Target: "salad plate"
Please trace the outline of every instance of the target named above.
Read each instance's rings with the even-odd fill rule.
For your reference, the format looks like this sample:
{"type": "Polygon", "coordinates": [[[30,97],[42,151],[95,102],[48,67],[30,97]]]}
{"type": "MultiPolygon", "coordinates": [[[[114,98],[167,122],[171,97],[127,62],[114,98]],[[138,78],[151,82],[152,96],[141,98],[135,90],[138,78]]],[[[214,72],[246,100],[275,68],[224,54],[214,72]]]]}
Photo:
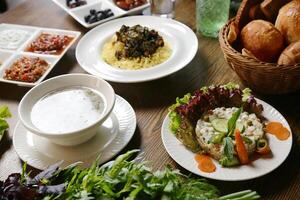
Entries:
{"type": "Polygon", "coordinates": [[[127,17],[114,20],[101,25],[88,32],[79,42],[76,49],[76,59],[82,68],[89,73],[100,77],[108,81],[124,83],[131,83],[149,81],[164,77],[180,70],[186,66],[194,57],[198,49],[198,41],[194,32],[187,26],[175,20],[151,16],[134,16],[132,17],[127,17]],[[148,68],[136,69],[135,70],[129,69],[122,69],[114,67],[104,61],[101,55],[104,46],[122,26],[123,25],[129,26],[140,25],[152,29],[158,32],[170,47],[172,51],[170,56],[168,59],[161,63],[148,68]]]}
{"type": "MultiPolygon", "coordinates": [[[[267,133],[265,135],[267,141],[268,141],[271,152],[269,155],[261,156],[257,159],[253,159],[250,164],[230,167],[222,167],[220,163],[216,159],[211,159],[216,168],[214,172],[210,173],[205,172],[200,170],[198,165],[199,163],[195,160],[197,154],[192,152],[177,139],[175,135],[170,128],[171,121],[169,117],[170,113],[164,119],[161,131],[161,135],[164,146],[170,156],[181,166],[191,172],[198,175],[208,178],[217,180],[228,181],[239,181],[253,179],[264,175],[274,170],[282,164],[285,160],[289,154],[292,146],[292,138],[291,133],[288,138],[284,141],[277,139],[274,135],[267,133]]],[[[266,120],[274,122],[279,122],[291,132],[289,125],[283,116],[273,107],[267,103],[261,100],[257,99],[255,101],[263,106],[263,111],[261,114],[266,120]]]]}
{"type": "Polygon", "coordinates": [[[126,146],[133,136],[136,128],[136,118],[134,110],[128,102],[120,96],[116,96],[116,102],[112,112],[108,118],[99,128],[97,132],[102,134],[97,134],[90,140],[82,144],[74,146],[63,146],[55,144],[44,138],[36,135],[27,130],[20,122],[16,126],[13,136],[13,144],[17,153],[22,160],[32,166],[38,169],[44,169],[57,161],[64,160],[62,167],[65,167],[74,162],[81,161],[83,167],[89,167],[100,154],[100,163],[103,163],[110,159],[122,150],[126,146]]]}

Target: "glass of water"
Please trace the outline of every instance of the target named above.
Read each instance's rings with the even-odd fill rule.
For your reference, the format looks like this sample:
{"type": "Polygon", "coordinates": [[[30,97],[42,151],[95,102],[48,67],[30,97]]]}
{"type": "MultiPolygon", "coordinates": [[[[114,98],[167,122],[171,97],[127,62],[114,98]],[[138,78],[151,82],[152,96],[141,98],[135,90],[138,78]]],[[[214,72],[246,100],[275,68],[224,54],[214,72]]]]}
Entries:
{"type": "Polygon", "coordinates": [[[151,10],[151,15],[163,17],[170,18],[174,18],[175,0],[150,0],[151,10]]]}
{"type": "Polygon", "coordinates": [[[196,22],[197,32],[201,32],[204,36],[216,38],[218,37],[218,33],[221,28],[225,25],[229,17],[230,4],[230,0],[196,0],[196,22]]]}

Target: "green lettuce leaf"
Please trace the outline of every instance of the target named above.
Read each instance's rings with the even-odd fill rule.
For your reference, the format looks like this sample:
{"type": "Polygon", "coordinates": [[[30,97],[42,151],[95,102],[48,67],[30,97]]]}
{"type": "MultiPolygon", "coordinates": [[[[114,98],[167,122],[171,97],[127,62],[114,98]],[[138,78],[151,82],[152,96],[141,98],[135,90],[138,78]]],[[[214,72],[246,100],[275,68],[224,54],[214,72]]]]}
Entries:
{"type": "Polygon", "coordinates": [[[8,107],[6,106],[1,106],[0,109],[0,118],[10,118],[12,116],[10,112],[8,107]]]}
{"type": "Polygon", "coordinates": [[[176,133],[180,126],[181,122],[181,117],[177,114],[175,110],[178,106],[188,103],[191,97],[191,94],[189,93],[185,95],[183,96],[185,97],[179,98],[177,96],[176,101],[176,103],[170,106],[169,109],[170,129],[173,133],[176,133]]]}
{"type": "Polygon", "coordinates": [[[5,132],[9,127],[9,125],[6,121],[5,118],[8,118],[12,116],[7,106],[1,106],[0,109],[0,140],[1,140],[5,132]]]}

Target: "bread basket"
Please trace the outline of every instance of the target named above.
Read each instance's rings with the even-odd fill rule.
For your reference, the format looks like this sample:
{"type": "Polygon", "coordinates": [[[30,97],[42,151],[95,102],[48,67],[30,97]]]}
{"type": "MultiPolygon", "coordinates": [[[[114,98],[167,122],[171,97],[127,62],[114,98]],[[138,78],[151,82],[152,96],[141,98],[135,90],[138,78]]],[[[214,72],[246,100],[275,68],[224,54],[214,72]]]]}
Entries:
{"type": "Polygon", "coordinates": [[[225,59],[229,65],[237,74],[243,83],[243,84],[260,93],[265,94],[281,94],[288,93],[300,90],[300,64],[292,65],[279,65],[275,63],[268,63],[262,62],[250,57],[243,55],[232,47],[227,40],[227,36],[229,29],[230,24],[234,22],[235,18],[229,20],[225,26],[220,30],[219,35],[219,40],[221,48],[224,54],[225,59]]]}

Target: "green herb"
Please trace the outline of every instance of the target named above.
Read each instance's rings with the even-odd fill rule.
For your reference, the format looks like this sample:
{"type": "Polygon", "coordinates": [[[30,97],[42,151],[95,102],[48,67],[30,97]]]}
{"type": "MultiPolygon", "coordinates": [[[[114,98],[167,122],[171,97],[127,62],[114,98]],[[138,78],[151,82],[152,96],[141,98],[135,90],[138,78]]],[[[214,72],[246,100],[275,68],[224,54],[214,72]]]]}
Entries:
{"type": "Polygon", "coordinates": [[[5,119],[10,117],[12,116],[7,106],[1,106],[0,109],[0,140],[1,140],[5,132],[9,127],[9,125],[6,121],[5,119]]]}
{"type": "Polygon", "coordinates": [[[224,154],[222,158],[219,161],[222,166],[226,166],[227,167],[237,165],[240,163],[234,154],[234,145],[232,139],[229,137],[225,137],[223,140],[224,150],[224,154]]]}
{"type": "Polygon", "coordinates": [[[83,169],[74,164],[62,170],[58,168],[59,163],[52,165],[32,179],[25,174],[26,166],[26,162],[24,165],[22,175],[15,173],[11,175],[5,182],[10,183],[8,187],[0,185],[0,199],[8,199],[8,195],[13,195],[23,199],[28,199],[28,194],[38,200],[101,200],[149,200],[153,199],[170,200],[235,200],[239,199],[244,200],[254,200],[260,197],[257,193],[250,190],[243,191],[220,197],[218,188],[203,179],[186,176],[168,166],[160,171],[153,171],[146,162],[139,163],[134,160],[128,160],[139,150],[133,150],[117,157],[115,161],[109,162],[101,166],[98,165],[98,158],[89,168],[83,169]]]}
{"type": "Polygon", "coordinates": [[[246,136],[242,136],[243,141],[247,143],[248,144],[252,144],[253,143],[251,139],[250,138],[246,136]]]}
{"type": "Polygon", "coordinates": [[[228,121],[228,131],[227,136],[232,136],[234,132],[236,127],[236,123],[239,117],[242,112],[242,108],[240,108],[235,112],[233,113],[231,117],[228,121]]]}

